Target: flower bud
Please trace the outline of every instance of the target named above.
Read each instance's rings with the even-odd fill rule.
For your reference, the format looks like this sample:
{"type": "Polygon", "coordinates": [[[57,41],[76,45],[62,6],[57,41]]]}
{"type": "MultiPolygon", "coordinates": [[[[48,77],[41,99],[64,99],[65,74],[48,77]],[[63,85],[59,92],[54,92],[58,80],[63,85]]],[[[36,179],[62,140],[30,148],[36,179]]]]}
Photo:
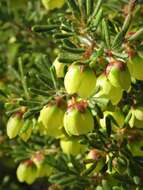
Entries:
{"type": "Polygon", "coordinates": [[[129,90],[131,83],[131,79],[130,74],[129,72],[126,64],[120,61],[116,61],[112,63],[111,63],[107,66],[106,71],[107,77],[112,85],[117,88],[120,88],[127,91],[128,90],[129,90]]]}
{"type": "Polygon", "coordinates": [[[136,53],[137,54],[135,54],[129,58],[128,65],[128,66],[131,76],[138,80],[143,80],[143,72],[142,74],[143,68],[143,58],[141,57],[136,53]]]}
{"type": "Polygon", "coordinates": [[[7,134],[10,139],[11,139],[17,136],[19,132],[23,125],[23,121],[22,121],[20,113],[16,113],[18,114],[15,114],[9,118],[9,119],[7,123],[7,134]]]}
{"type": "Polygon", "coordinates": [[[90,96],[95,92],[96,82],[96,76],[93,70],[90,68],[83,65],[71,65],[69,68],[69,69],[65,76],[64,82],[65,88],[68,94],[75,94],[75,93],[79,95],[80,97],[85,98],[86,98],[90,96]]]}
{"type": "Polygon", "coordinates": [[[25,180],[27,170],[26,172],[27,168],[27,167],[25,163],[20,163],[17,169],[17,177],[20,182],[24,182],[25,180]]]}
{"type": "Polygon", "coordinates": [[[122,89],[114,87],[109,81],[106,76],[105,74],[101,74],[97,79],[96,87],[98,91],[99,88],[99,90],[97,94],[95,94],[95,97],[104,97],[108,99],[112,102],[113,105],[117,105],[120,100],[121,100],[123,92],[122,89]]]}
{"type": "Polygon", "coordinates": [[[106,117],[110,115],[112,116],[115,121],[116,121],[117,125],[113,122],[112,122],[111,126],[112,124],[112,129],[113,131],[117,131],[118,129],[123,127],[124,123],[124,118],[125,120],[123,113],[119,111],[112,112],[110,111],[106,111],[105,110],[103,119],[100,119],[100,123],[101,127],[104,127],[102,128],[106,129],[106,117]]]}
{"type": "Polygon", "coordinates": [[[48,10],[52,10],[56,8],[60,8],[64,5],[65,1],[66,0],[42,0],[42,3],[44,7],[48,10]]]}
{"type": "Polygon", "coordinates": [[[49,135],[49,136],[57,138],[61,136],[62,134],[63,121],[64,113],[65,113],[63,108],[55,104],[47,104],[49,105],[42,107],[44,108],[40,111],[40,115],[38,121],[38,122],[42,122],[41,123],[45,128],[47,135],[49,135]]]}
{"type": "Polygon", "coordinates": [[[143,107],[135,107],[137,108],[133,108],[130,110],[131,114],[132,114],[130,119],[129,122],[130,127],[132,127],[143,128],[143,107]]]}
{"type": "Polygon", "coordinates": [[[90,163],[86,164],[86,168],[89,169],[92,165],[96,163],[95,168],[91,174],[95,173],[99,173],[104,166],[105,164],[105,159],[104,155],[105,156],[103,152],[96,149],[94,149],[90,150],[90,151],[86,157],[86,159],[92,160],[92,163],[90,163]]]}
{"type": "Polygon", "coordinates": [[[27,119],[28,120],[24,121],[24,123],[19,133],[20,138],[24,141],[26,142],[30,137],[32,132],[32,121],[27,119]]]}
{"type": "Polygon", "coordinates": [[[58,56],[53,63],[53,64],[55,68],[57,78],[63,78],[64,76],[64,74],[65,64],[64,64],[60,62],[59,63],[58,56]]]}
{"type": "Polygon", "coordinates": [[[69,136],[74,135],[78,136],[81,135],[86,134],[94,129],[94,120],[92,115],[88,108],[86,108],[84,107],[84,103],[80,102],[80,103],[75,104],[75,106],[69,108],[65,114],[64,117],[64,127],[66,131],[69,136]]]}
{"type": "Polygon", "coordinates": [[[75,156],[84,152],[85,148],[85,146],[79,143],[77,139],[73,139],[69,138],[70,139],[66,138],[68,139],[62,139],[60,140],[60,144],[62,151],[66,154],[70,155],[70,154],[75,156]]]}
{"type": "Polygon", "coordinates": [[[36,166],[33,162],[32,160],[27,160],[27,161],[20,163],[20,164],[17,169],[17,177],[20,182],[24,182],[24,181],[29,184],[31,184],[36,180],[37,176],[37,170],[36,166]]]}
{"type": "Polygon", "coordinates": [[[45,156],[40,152],[36,153],[36,155],[32,158],[34,159],[32,159],[35,164],[37,168],[37,177],[43,177],[48,176],[53,172],[53,168],[46,163],[45,156]]]}

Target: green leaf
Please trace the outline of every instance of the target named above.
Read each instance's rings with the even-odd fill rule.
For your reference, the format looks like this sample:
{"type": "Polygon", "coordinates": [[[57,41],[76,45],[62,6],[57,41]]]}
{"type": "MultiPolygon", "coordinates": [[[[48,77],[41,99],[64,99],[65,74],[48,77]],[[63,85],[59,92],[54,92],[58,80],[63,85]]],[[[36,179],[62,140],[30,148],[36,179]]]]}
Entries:
{"type": "Polygon", "coordinates": [[[29,127],[33,126],[31,124],[32,122],[33,121],[28,119],[24,121],[24,124],[20,130],[19,135],[27,131],[29,127]]]}
{"type": "Polygon", "coordinates": [[[9,44],[7,50],[8,63],[9,65],[13,65],[15,63],[16,59],[16,57],[18,53],[20,46],[20,44],[16,43],[11,43],[13,44],[9,44]]]}
{"type": "Polygon", "coordinates": [[[75,170],[78,170],[76,171],[81,172],[82,168],[80,163],[74,156],[70,155],[70,160],[75,170]]]}
{"type": "Polygon", "coordinates": [[[72,48],[65,45],[62,45],[62,49],[69,52],[77,54],[80,54],[85,52],[85,49],[83,48],[72,48]]]}
{"type": "Polygon", "coordinates": [[[58,33],[54,34],[54,38],[57,40],[68,38],[73,36],[75,34],[73,33],[68,33],[70,32],[64,34],[62,33],[58,33]]]}
{"type": "Polygon", "coordinates": [[[92,17],[89,17],[88,22],[89,24],[92,20],[92,19],[96,17],[99,10],[103,1],[104,0],[98,0],[96,6],[92,15],[90,16],[92,17]]]}
{"type": "Polygon", "coordinates": [[[95,168],[96,167],[96,163],[93,163],[89,168],[85,170],[85,171],[81,174],[85,176],[90,174],[95,168]]]}
{"type": "Polygon", "coordinates": [[[102,186],[98,185],[96,188],[96,190],[103,190],[102,186]]]}
{"type": "Polygon", "coordinates": [[[97,51],[92,54],[90,60],[91,58],[90,65],[91,67],[95,65],[95,63],[99,57],[103,56],[104,52],[104,50],[102,46],[100,49],[96,50],[97,51]]]}
{"type": "Polygon", "coordinates": [[[0,95],[1,95],[5,97],[7,97],[7,95],[4,91],[0,89],[0,95]]]}
{"type": "Polygon", "coordinates": [[[134,176],[133,179],[134,183],[137,185],[141,184],[141,180],[140,177],[136,176],[134,176]]]}
{"type": "Polygon", "coordinates": [[[112,163],[113,157],[109,155],[108,160],[108,165],[107,163],[108,167],[109,172],[112,172],[112,163]]]}
{"type": "Polygon", "coordinates": [[[108,137],[110,137],[112,130],[111,121],[110,116],[107,116],[105,120],[106,120],[106,130],[108,137]]]}
{"type": "Polygon", "coordinates": [[[102,29],[104,34],[104,38],[106,43],[107,48],[110,48],[110,38],[108,25],[105,19],[103,19],[102,22],[102,29]]]}
{"type": "Polygon", "coordinates": [[[48,32],[58,28],[60,26],[58,25],[36,25],[32,27],[32,31],[37,32],[48,32]]]}
{"type": "Polygon", "coordinates": [[[67,174],[64,172],[58,172],[58,173],[51,176],[50,175],[49,181],[55,183],[56,182],[65,176],[67,174]]]}
{"type": "Polygon", "coordinates": [[[97,14],[95,18],[93,18],[93,19],[89,27],[89,28],[92,32],[96,31],[97,28],[100,23],[101,20],[103,16],[103,11],[101,7],[97,14]]]}
{"type": "Polygon", "coordinates": [[[126,126],[129,122],[132,116],[132,112],[128,112],[127,116],[125,117],[124,126],[126,126]]]}
{"type": "Polygon", "coordinates": [[[61,27],[60,25],[60,30],[67,32],[74,32],[72,27],[69,25],[64,24],[62,23],[61,27]]]}
{"type": "Polygon", "coordinates": [[[7,115],[9,116],[21,110],[21,106],[20,108],[16,108],[6,112],[7,115]]]}
{"type": "Polygon", "coordinates": [[[49,84],[50,82],[51,81],[46,79],[47,77],[45,79],[44,75],[41,75],[37,74],[36,77],[38,81],[39,81],[45,86],[49,89],[51,90],[52,88],[51,84],[49,84]]]}
{"type": "Polygon", "coordinates": [[[78,6],[75,0],[67,0],[68,5],[74,15],[77,19],[80,19],[80,11],[78,6]]]}
{"type": "Polygon", "coordinates": [[[56,165],[58,166],[56,166],[59,171],[63,171],[68,172],[69,170],[67,163],[63,156],[64,155],[59,155],[56,161],[56,165]]]}
{"type": "Polygon", "coordinates": [[[115,49],[121,48],[122,42],[123,44],[124,36],[123,32],[119,32],[119,34],[118,32],[114,39],[112,44],[112,48],[115,49]]]}
{"type": "Polygon", "coordinates": [[[63,44],[71,48],[77,48],[75,44],[68,39],[64,39],[63,42],[63,44]]]}
{"type": "Polygon", "coordinates": [[[26,106],[30,106],[39,105],[41,103],[37,101],[33,101],[23,100],[19,100],[19,105],[26,106]]]}
{"type": "Polygon", "coordinates": [[[99,117],[102,118],[103,118],[103,113],[99,105],[97,104],[95,104],[95,108],[99,117]]]}
{"type": "Polygon", "coordinates": [[[49,96],[49,92],[47,91],[41,90],[34,88],[29,88],[30,91],[35,94],[44,96],[48,97],[49,96]]]}
{"type": "Polygon", "coordinates": [[[94,1],[95,0],[86,0],[86,8],[87,16],[89,16],[93,13],[94,1]]]}
{"type": "Polygon", "coordinates": [[[28,90],[26,77],[24,73],[23,64],[22,60],[20,57],[18,60],[19,71],[20,73],[22,86],[24,90],[25,98],[28,99],[29,99],[29,91],[28,90]]]}
{"type": "Polygon", "coordinates": [[[131,42],[131,41],[136,40],[138,40],[141,36],[142,38],[143,32],[143,28],[140,29],[135,33],[128,38],[127,40],[131,42]]]}
{"type": "Polygon", "coordinates": [[[112,123],[118,127],[120,126],[118,124],[112,115],[107,116],[109,117],[112,123]]]}
{"type": "Polygon", "coordinates": [[[115,186],[111,189],[116,190],[121,190],[121,187],[115,186]]]}
{"type": "Polygon", "coordinates": [[[38,106],[37,107],[29,109],[28,111],[23,114],[23,118],[26,119],[30,118],[31,117],[36,113],[40,111],[42,108],[43,107],[38,106]]]}
{"type": "Polygon", "coordinates": [[[124,35],[125,35],[128,30],[131,23],[132,15],[133,14],[129,13],[126,18],[122,27],[122,30],[121,30],[124,35]]]}
{"type": "Polygon", "coordinates": [[[55,89],[57,89],[57,79],[56,74],[55,67],[52,65],[50,69],[52,81],[53,81],[53,86],[54,84],[55,89]]]}
{"type": "Polygon", "coordinates": [[[10,2],[10,7],[13,11],[17,10],[15,11],[25,9],[27,5],[27,0],[21,0],[19,3],[19,0],[10,0],[9,4],[10,2]]]}
{"type": "Polygon", "coordinates": [[[87,16],[86,12],[87,14],[86,7],[86,0],[78,0],[79,4],[79,7],[82,15],[85,21],[86,19],[87,21],[87,16]]]}
{"type": "Polygon", "coordinates": [[[112,190],[112,189],[108,181],[106,180],[102,180],[102,182],[103,190],[112,190]]]}
{"type": "Polygon", "coordinates": [[[67,176],[69,177],[64,177],[64,178],[56,182],[60,185],[67,185],[68,183],[68,185],[72,183],[72,185],[74,181],[77,181],[77,176],[67,176]]]}
{"type": "Polygon", "coordinates": [[[127,172],[129,176],[129,177],[133,177],[134,175],[134,168],[132,164],[130,163],[127,168],[127,172]]]}
{"type": "Polygon", "coordinates": [[[62,63],[69,64],[79,60],[82,58],[80,54],[71,53],[64,51],[60,53],[59,57],[59,61],[62,63]]]}

